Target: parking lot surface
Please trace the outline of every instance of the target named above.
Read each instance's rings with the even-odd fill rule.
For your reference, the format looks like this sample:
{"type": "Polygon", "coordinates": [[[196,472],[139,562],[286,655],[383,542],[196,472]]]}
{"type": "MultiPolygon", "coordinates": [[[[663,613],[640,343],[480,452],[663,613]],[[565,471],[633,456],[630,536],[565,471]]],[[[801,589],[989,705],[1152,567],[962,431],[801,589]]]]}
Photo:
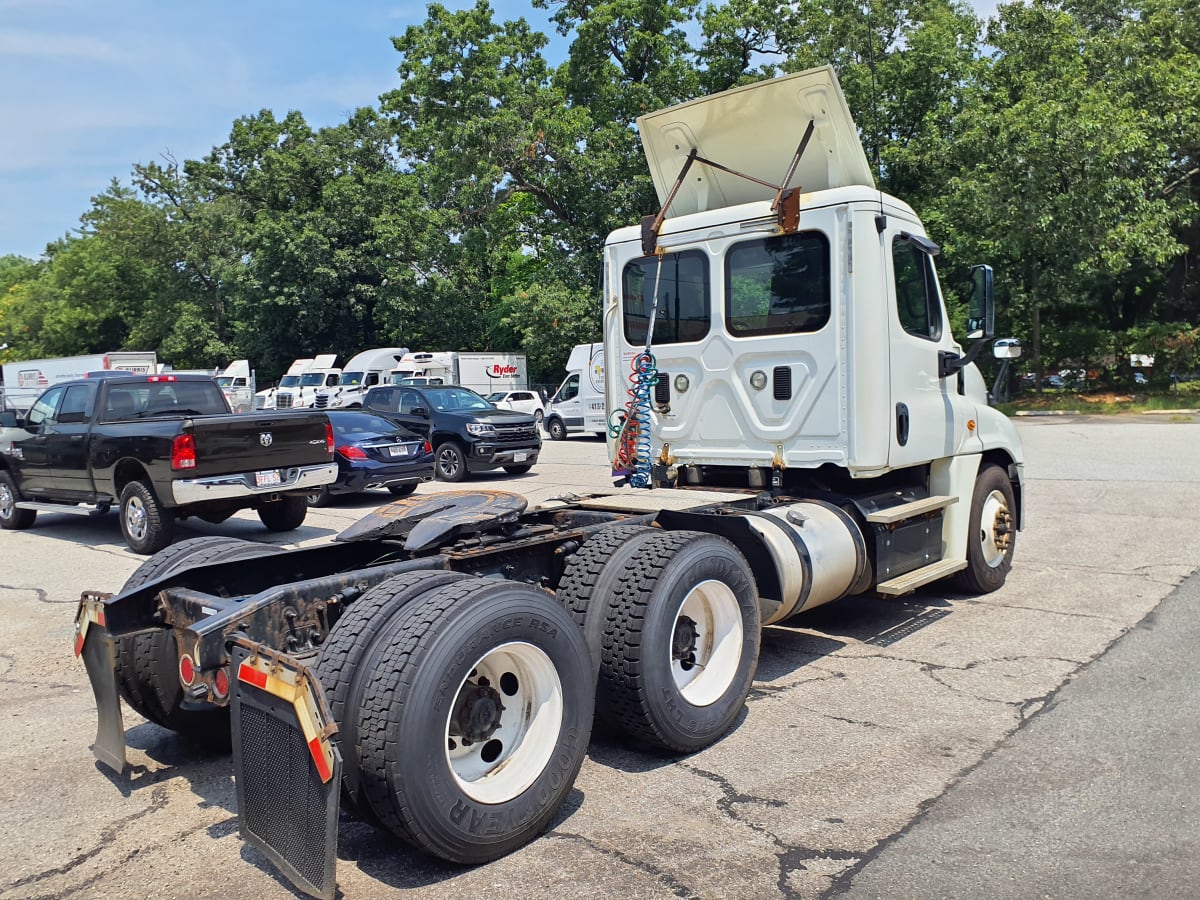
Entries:
{"type": "MultiPolygon", "coordinates": [[[[1200,426],[1077,418],[1019,420],[1026,451],[1027,530],[1018,536],[1014,569],[1002,591],[970,599],[936,584],[900,600],[866,597],[840,601],[765,633],[757,680],[738,728],[711,748],[689,757],[649,756],[597,734],[571,796],[547,834],[507,858],[472,870],[438,864],[348,818],[341,821],[338,884],[345,898],[393,896],[654,897],[888,896],[869,880],[872,865],[904,847],[898,835],[933,816],[954,787],[1037,725],[1054,722],[1056,692],[1144,619],[1200,565],[1200,426]]],[[[239,840],[229,758],[207,756],[126,710],[131,768],[119,778],[95,763],[89,747],[95,730],[94,702],[82,666],[71,654],[75,605],[82,589],[116,591],[142,560],[125,549],[115,515],[94,519],[41,514],[33,530],[0,533],[0,710],[5,736],[0,748],[0,897],[290,897],[295,893],[262,856],[239,840]]],[[[467,483],[522,493],[533,502],[610,486],[602,443],[587,437],[547,443],[536,469],[526,476],[482,475],[467,483]]],[[[246,512],[219,526],[184,523],[178,538],[221,533],[274,543],[320,544],[389,497],[383,492],[312,512],[299,532],[274,536],[246,512]]],[[[922,896],[951,896],[935,880],[919,884],[922,896]]],[[[996,789],[1019,790],[1020,780],[1000,779],[996,789]]],[[[1071,773],[1044,769],[1038,778],[1066,778],[1071,773]]],[[[435,482],[418,493],[460,488],[435,482]]],[[[1087,854],[1088,847],[1065,846],[1061,852],[1087,854]]]]}

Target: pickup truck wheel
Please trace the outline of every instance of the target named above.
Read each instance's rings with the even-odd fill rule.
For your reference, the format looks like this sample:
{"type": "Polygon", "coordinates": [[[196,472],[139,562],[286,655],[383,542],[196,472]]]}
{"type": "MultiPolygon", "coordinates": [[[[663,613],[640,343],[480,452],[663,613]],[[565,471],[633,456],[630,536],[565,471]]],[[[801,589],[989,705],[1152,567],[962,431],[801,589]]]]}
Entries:
{"type": "Polygon", "coordinates": [[[31,528],[36,518],[37,510],[18,509],[15,504],[20,500],[19,495],[11,476],[8,472],[0,472],[0,528],[12,530],[31,528]]]}
{"type": "Polygon", "coordinates": [[[473,579],[441,588],[406,605],[394,619],[381,645],[383,650],[364,691],[358,726],[364,794],[381,823],[401,838],[438,858],[461,864],[479,864],[501,857],[530,841],[549,824],[570,791],[586,752],[593,710],[589,657],[581,634],[565,611],[544,593],[527,585],[473,579]]]}
{"type": "Polygon", "coordinates": [[[296,529],[304,522],[309,504],[305,496],[287,495],[276,501],[265,503],[257,509],[258,516],[263,525],[272,532],[282,532],[296,529]]]}
{"type": "Polygon", "coordinates": [[[327,637],[314,670],[327,698],[331,714],[339,729],[334,739],[343,756],[342,807],[365,821],[376,823],[376,819],[362,794],[358,745],[358,720],[363,688],[375,670],[383,645],[382,639],[392,620],[407,603],[442,586],[469,577],[464,574],[424,570],[402,574],[386,580],[365,593],[344,611],[327,637]]]}
{"type": "Polygon", "coordinates": [[[462,448],[456,441],[446,441],[435,449],[435,470],[439,479],[449,482],[459,482],[465,479],[467,474],[466,459],[462,448]]]}
{"type": "Polygon", "coordinates": [[[712,744],[731,727],[743,709],[756,670],[760,641],[760,620],[756,586],[747,561],[732,543],[718,535],[680,531],[653,535],[639,546],[616,584],[604,638],[597,694],[597,711],[603,720],[651,749],[692,752],[712,744]]]}
{"type": "Polygon", "coordinates": [[[329,505],[331,501],[331,495],[327,485],[322,485],[305,495],[305,500],[308,507],[324,507],[329,505]]]}
{"type": "Polygon", "coordinates": [[[127,544],[134,552],[146,555],[153,554],[170,544],[174,535],[175,520],[172,514],[163,508],[150,485],[144,481],[130,481],[122,490],[120,496],[120,526],[127,544]]]}
{"type": "Polygon", "coordinates": [[[955,575],[955,585],[966,592],[979,595],[995,591],[1003,585],[1011,568],[1016,538],[1016,505],[1012,485],[1003,468],[989,464],[981,467],[973,492],[967,548],[967,568],[955,575]]]}
{"type": "Polygon", "coordinates": [[[578,551],[568,558],[555,597],[572,616],[584,635],[592,658],[594,682],[600,666],[604,633],[612,594],[620,577],[625,573],[629,560],[648,537],[664,533],[660,529],[637,525],[617,525],[589,536],[578,551]]]}
{"type": "Polygon", "coordinates": [[[508,465],[503,467],[506,473],[515,475],[528,473],[533,468],[532,464],[521,464],[517,465],[508,465]]]}
{"type": "MultiPolygon", "coordinates": [[[[178,651],[174,636],[170,628],[138,633],[118,640],[116,651],[116,672],[121,695],[134,710],[150,721],[215,749],[227,750],[230,737],[228,708],[193,710],[181,708],[184,695],[178,672],[178,651]]],[[[189,567],[217,561],[229,561],[257,554],[280,552],[280,548],[223,536],[209,536],[182,541],[161,551],[142,563],[125,583],[122,593],[189,567]]]]}
{"type": "Polygon", "coordinates": [[[409,496],[415,492],[418,484],[414,484],[396,485],[392,485],[387,487],[389,494],[394,497],[404,497],[409,496]]]}
{"type": "Polygon", "coordinates": [[[552,440],[558,441],[565,440],[567,433],[564,424],[561,419],[556,417],[550,419],[546,427],[547,432],[552,440]]]}

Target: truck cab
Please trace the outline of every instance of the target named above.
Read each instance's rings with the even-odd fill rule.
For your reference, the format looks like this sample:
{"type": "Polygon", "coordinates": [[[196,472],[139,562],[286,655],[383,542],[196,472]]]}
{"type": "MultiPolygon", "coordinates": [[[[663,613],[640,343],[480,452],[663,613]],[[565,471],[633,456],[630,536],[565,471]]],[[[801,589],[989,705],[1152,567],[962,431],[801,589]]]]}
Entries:
{"type": "Polygon", "coordinates": [[[337,386],[342,370],[335,366],[337,354],[316,355],[311,366],[306,369],[295,386],[290,388],[281,388],[276,392],[275,405],[277,409],[310,408],[315,405],[317,393],[337,386]]]}
{"type": "Polygon", "coordinates": [[[334,408],[361,408],[366,392],[371,388],[387,380],[391,371],[408,350],[407,348],[378,348],[357,354],[349,360],[339,377],[336,386],[317,391],[314,406],[319,409],[334,408]]]}

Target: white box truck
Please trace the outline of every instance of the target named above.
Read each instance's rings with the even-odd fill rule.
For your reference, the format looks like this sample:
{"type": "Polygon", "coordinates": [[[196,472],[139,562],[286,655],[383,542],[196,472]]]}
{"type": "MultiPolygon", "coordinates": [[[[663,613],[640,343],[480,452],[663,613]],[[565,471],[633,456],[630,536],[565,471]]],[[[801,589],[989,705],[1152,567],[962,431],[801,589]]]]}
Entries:
{"type": "Polygon", "coordinates": [[[407,352],[409,348],[391,347],[364,351],[351,358],[344,367],[336,385],[317,392],[314,405],[318,409],[333,408],[361,408],[366,391],[379,384],[387,382],[391,372],[407,352]]]}
{"type": "Polygon", "coordinates": [[[545,412],[544,425],[551,439],[562,440],[571,432],[589,432],[601,437],[607,434],[607,416],[605,391],[604,344],[598,342],[578,345],[573,348],[567,362],[567,376],[551,398],[545,412]]]}
{"type": "Polygon", "coordinates": [[[120,370],[141,374],[154,374],[157,370],[157,357],[155,351],[115,351],[61,358],[43,359],[4,363],[0,371],[3,377],[3,408],[25,412],[47,387],[57,383],[82,377],[91,371],[120,370]]]}
{"type": "Polygon", "coordinates": [[[445,351],[406,353],[390,373],[390,382],[397,384],[457,384],[471,389],[485,396],[497,391],[528,389],[528,372],[526,355],[518,353],[490,352],[464,352],[445,351]]]}

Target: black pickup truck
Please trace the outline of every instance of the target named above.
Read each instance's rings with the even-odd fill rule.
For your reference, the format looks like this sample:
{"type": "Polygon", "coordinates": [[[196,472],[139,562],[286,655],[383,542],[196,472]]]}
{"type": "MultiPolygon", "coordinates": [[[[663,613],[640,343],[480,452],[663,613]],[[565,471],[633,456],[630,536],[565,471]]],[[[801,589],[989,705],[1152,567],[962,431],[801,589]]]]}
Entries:
{"type": "Polygon", "coordinates": [[[427,437],[434,447],[435,473],[439,479],[452,482],[461,481],[471,472],[500,468],[511,474],[521,474],[529,471],[536,462],[541,449],[541,439],[534,415],[498,409],[474,391],[457,385],[414,385],[402,384],[370,388],[364,400],[364,408],[379,413],[427,437]]]}
{"type": "Polygon", "coordinates": [[[9,437],[0,455],[0,527],[11,530],[31,527],[39,510],[95,514],[119,505],[121,530],[130,549],[148,555],[172,543],[176,519],[194,516],[218,524],[240,509],[254,508],[266,528],[278,532],[298,528],[306,516],[306,494],[337,477],[333,436],[326,414],[316,412],[233,414],[214,380],[202,375],[138,375],[99,373],[94,377],[60,383],[46,390],[23,418],[4,413],[9,437]]]}

